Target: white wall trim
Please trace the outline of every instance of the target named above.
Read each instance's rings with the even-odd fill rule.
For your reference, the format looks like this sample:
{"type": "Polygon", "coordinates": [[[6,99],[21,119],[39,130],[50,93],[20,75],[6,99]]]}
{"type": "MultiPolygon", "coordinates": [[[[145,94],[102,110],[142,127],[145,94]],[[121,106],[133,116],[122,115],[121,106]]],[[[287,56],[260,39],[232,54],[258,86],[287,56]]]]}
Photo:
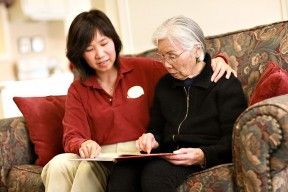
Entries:
{"type": "Polygon", "coordinates": [[[118,9],[120,29],[121,33],[121,37],[123,45],[123,48],[122,53],[124,54],[133,52],[134,50],[133,35],[131,27],[130,13],[129,4],[127,0],[117,0],[118,9]]]}
{"type": "Polygon", "coordinates": [[[282,20],[288,20],[288,0],[280,0],[281,10],[282,16],[282,20]]]}
{"type": "Polygon", "coordinates": [[[4,42],[0,42],[3,43],[3,47],[4,49],[2,53],[0,51],[0,62],[5,62],[9,60],[10,60],[11,54],[11,42],[10,44],[11,39],[10,34],[8,20],[8,13],[6,8],[4,4],[5,3],[0,3],[0,24],[2,24],[1,29],[2,27],[3,39],[4,42]]]}

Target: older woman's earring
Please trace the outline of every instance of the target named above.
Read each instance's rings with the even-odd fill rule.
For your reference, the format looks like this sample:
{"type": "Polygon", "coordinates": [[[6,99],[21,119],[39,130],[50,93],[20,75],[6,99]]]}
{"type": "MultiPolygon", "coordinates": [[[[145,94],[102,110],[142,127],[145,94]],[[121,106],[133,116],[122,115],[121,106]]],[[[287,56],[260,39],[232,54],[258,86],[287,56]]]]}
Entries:
{"type": "Polygon", "coordinates": [[[196,63],[199,63],[200,61],[199,57],[196,57],[196,63]]]}

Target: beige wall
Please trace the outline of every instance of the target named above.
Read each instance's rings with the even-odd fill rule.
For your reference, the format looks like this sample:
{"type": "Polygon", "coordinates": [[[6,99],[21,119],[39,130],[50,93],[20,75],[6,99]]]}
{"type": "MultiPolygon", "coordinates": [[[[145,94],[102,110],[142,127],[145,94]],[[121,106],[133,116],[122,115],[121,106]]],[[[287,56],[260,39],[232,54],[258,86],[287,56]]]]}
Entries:
{"type": "MultiPolygon", "coordinates": [[[[151,36],[158,25],[166,19],[172,16],[181,14],[189,16],[199,23],[205,32],[206,36],[228,32],[287,19],[287,0],[219,0],[217,1],[205,0],[118,0],[91,0],[92,7],[101,9],[109,16],[120,35],[124,45],[123,50],[124,54],[138,53],[154,47],[151,41],[151,36]]],[[[39,35],[44,38],[45,46],[45,50],[40,54],[54,58],[61,63],[62,68],[67,68],[67,61],[65,57],[65,37],[70,23],[77,13],[88,8],[83,2],[80,6],[75,6],[79,0],[69,0],[67,5],[72,12],[64,21],[32,21],[20,11],[20,0],[16,0],[14,5],[9,8],[9,23],[5,25],[9,27],[10,49],[11,55],[10,59],[3,61],[0,55],[0,80],[11,80],[15,79],[13,67],[18,58],[33,56],[33,53],[26,55],[22,55],[17,52],[17,42],[20,36],[28,36],[39,35]]],[[[4,48],[1,42],[0,53],[4,48]]]]}
{"type": "Polygon", "coordinates": [[[8,20],[8,14],[6,8],[3,3],[0,3],[0,63],[7,60],[10,55],[9,56],[10,52],[9,39],[10,38],[8,28],[8,23],[7,18],[8,20]]]}
{"type": "MultiPolygon", "coordinates": [[[[0,43],[1,41],[0,46],[0,54],[4,54],[6,45],[5,46],[4,40],[5,38],[4,27],[0,27],[0,43]]],[[[5,25],[4,21],[5,22],[3,17],[1,14],[0,21],[0,26],[4,26],[5,25]]],[[[3,14],[2,12],[4,12],[3,4],[0,4],[0,13],[3,14]]]]}
{"type": "MultiPolygon", "coordinates": [[[[64,26],[63,21],[33,21],[26,17],[22,12],[20,8],[20,4],[19,0],[16,0],[14,5],[5,10],[8,16],[5,21],[6,25],[1,24],[1,27],[6,33],[5,37],[8,42],[6,48],[9,53],[9,58],[3,59],[0,58],[0,81],[16,80],[15,66],[20,59],[35,57],[45,57],[49,58],[55,62],[59,63],[61,69],[66,70],[68,69],[67,65],[67,61],[65,55],[65,41],[64,26]],[[31,52],[25,54],[21,54],[17,46],[20,38],[23,37],[28,38],[32,38],[36,36],[43,38],[44,44],[45,46],[43,51],[39,53],[31,52]]],[[[3,44],[2,40],[0,44],[3,44]]]]}
{"type": "Polygon", "coordinates": [[[120,27],[132,30],[127,33],[130,37],[126,37],[122,32],[122,39],[128,39],[130,40],[124,43],[124,52],[129,52],[131,51],[137,53],[153,47],[151,40],[152,35],[157,26],[167,18],[180,14],[192,17],[202,28],[206,36],[218,34],[256,26],[286,19],[287,12],[286,7],[286,0],[223,0],[213,1],[209,0],[149,0],[118,0],[118,3],[126,4],[129,8],[123,13],[121,13],[121,9],[119,15],[123,14],[127,16],[127,18],[123,18],[124,21],[120,27]]]}
{"type": "Polygon", "coordinates": [[[64,26],[63,22],[59,21],[52,21],[48,22],[42,21],[44,22],[10,22],[11,43],[13,52],[13,62],[16,62],[20,58],[25,58],[37,56],[45,56],[57,59],[59,62],[67,64],[65,56],[65,43],[64,26]],[[18,47],[18,42],[21,37],[25,37],[32,38],[36,36],[39,36],[43,38],[44,42],[44,48],[43,52],[39,53],[29,52],[31,53],[23,54],[19,53],[18,47]]]}
{"type": "Polygon", "coordinates": [[[15,71],[15,66],[20,59],[23,59],[35,57],[44,57],[54,62],[57,62],[60,70],[68,70],[68,64],[67,60],[65,56],[65,42],[64,25],[62,21],[54,22],[15,22],[9,22],[9,33],[10,41],[9,41],[11,49],[10,48],[11,56],[10,58],[0,62],[0,80],[16,80],[15,71]],[[31,52],[23,54],[19,52],[18,45],[19,39],[23,37],[28,38],[32,38],[38,36],[43,38],[44,44],[44,50],[39,53],[31,52]]]}

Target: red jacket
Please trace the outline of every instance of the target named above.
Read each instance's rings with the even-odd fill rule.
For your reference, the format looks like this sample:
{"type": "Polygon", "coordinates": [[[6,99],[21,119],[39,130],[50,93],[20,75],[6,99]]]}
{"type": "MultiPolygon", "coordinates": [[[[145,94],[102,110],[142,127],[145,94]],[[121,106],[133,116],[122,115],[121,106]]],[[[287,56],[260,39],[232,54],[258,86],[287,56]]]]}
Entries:
{"type": "Polygon", "coordinates": [[[63,142],[65,152],[78,153],[81,143],[89,139],[96,141],[100,145],[110,144],[128,141],[135,140],[146,131],[149,121],[149,111],[152,103],[155,86],[159,79],[166,71],[161,63],[146,58],[124,57],[120,59],[120,66],[116,82],[116,86],[113,98],[106,93],[97,82],[96,77],[92,77],[84,81],[76,80],[72,83],[68,91],[63,122],[64,129],[63,142]]]}

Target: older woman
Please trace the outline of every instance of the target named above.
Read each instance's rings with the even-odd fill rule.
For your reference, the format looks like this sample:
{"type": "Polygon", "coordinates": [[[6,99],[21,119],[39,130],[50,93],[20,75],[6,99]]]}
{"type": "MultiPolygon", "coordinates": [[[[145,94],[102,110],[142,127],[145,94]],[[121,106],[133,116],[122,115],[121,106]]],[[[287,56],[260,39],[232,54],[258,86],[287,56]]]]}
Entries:
{"type": "Polygon", "coordinates": [[[193,173],[219,164],[231,162],[231,142],[233,125],[236,119],[247,106],[247,103],[239,80],[233,76],[229,79],[222,78],[216,83],[209,81],[213,71],[211,67],[211,57],[206,52],[203,33],[200,27],[190,18],[180,16],[166,20],[157,30],[154,36],[154,40],[165,67],[169,73],[160,79],[156,87],[149,128],[147,132],[140,137],[136,142],[138,149],[144,152],[173,152],[174,155],[159,159],[155,158],[144,162],[144,167],[140,166],[136,161],[132,162],[123,162],[116,164],[110,178],[109,191],[140,191],[145,192],[166,191],[164,192],[176,191],[177,187],[190,175],[193,173]],[[121,175],[125,175],[127,179],[121,183],[117,181],[121,175]]]}

